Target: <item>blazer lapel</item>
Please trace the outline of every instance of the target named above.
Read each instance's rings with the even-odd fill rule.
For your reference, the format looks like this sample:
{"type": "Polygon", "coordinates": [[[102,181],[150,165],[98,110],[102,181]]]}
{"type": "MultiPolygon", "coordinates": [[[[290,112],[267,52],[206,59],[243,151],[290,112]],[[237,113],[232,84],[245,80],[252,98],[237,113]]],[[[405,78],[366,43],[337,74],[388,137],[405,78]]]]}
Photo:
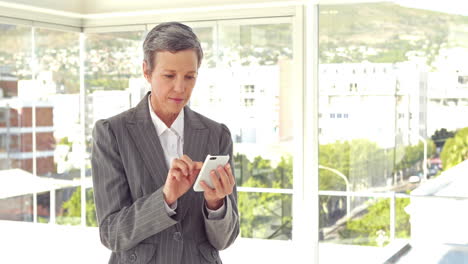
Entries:
{"type": "MultiPolygon", "coordinates": [[[[204,125],[195,113],[187,106],[184,109],[184,139],[183,154],[187,155],[194,161],[200,161],[204,162],[206,157],[207,149],[207,145],[209,136],[209,132],[208,128],[204,125]]],[[[188,192],[180,198],[181,200],[178,206],[180,206],[179,212],[180,212],[182,218],[184,217],[188,209],[191,205],[190,200],[196,194],[191,187],[188,192]]]]}
{"type": "Polygon", "coordinates": [[[149,93],[148,93],[139,104],[135,108],[134,116],[127,121],[127,127],[131,136],[141,155],[143,161],[158,187],[163,186],[166,180],[168,171],[163,150],[160,141],[153,123],[152,122],[149,111],[148,98],[149,93]]]}

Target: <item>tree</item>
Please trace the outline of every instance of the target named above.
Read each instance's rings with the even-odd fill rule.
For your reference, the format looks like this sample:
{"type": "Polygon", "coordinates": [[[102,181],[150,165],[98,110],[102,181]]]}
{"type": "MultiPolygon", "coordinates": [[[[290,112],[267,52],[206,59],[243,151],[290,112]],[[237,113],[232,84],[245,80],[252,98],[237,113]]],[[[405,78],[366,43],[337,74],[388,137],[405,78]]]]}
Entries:
{"type": "Polygon", "coordinates": [[[424,155],[424,143],[420,141],[417,145],[413,146],[405,146],[404,151],[403,157],[396,165],[396,171],[407,169],[416,166],[420,166],[422,171],[423,161],[428,158],[434,155],[436,150],[435,143],[431,140],[427,140],[427,157],[423,157],[424,155]]]}
{"type": "MultiPolygon", "coordinates": [[[[351,220],[346,223],[346,228],[338,232],[341,238],[351,240],[353,244],[361,245],[380,246],[387,244],[390,234],[390,199],[381,199],[377,201],[372,201],[367,209],[367,212],[360,218],[351,220]]],[[[409,238],[410,234],[410,228],[409,215],[404,211],[405,207],[409,205],[410,200],[406,198],[395,198],[395,213],[396,217],[395,221],[396,225],[395,236],[399,238],[409,238]]]]}
{"type": "MultiPolygon", "coordinates": [[[[417,145],[391,149],[383,149],[374,142],[364,139],[355,140],[319,145],[319,164],[323,166],[337,170],[347,177],[350,184],[349,189],[353,191],[386,186],[388,177],[398,171],[411,168],[421,170],[424,158],[424,146],[421,141],[417,145]]],[[[345,230],[340,233],[341,238],[370,238],[370,241],[354,241],[359,243],[372,245],[376,244],[377,231],[382,230],[388,234],[388,228],[385,229],[379,219],[375,218],[376,223],[372,222],[373,214],[379,215],[385,208],[389,208],[389,204],[384,205],[382,200],[374,204],[369,204],[369,208],[363,214],[362,220],[350,220],[345,230]]],[[[319,199],[320,228],[328,227],[336,224],[339,219],[346,215],[346,197],[328,196],[321,195],[319,199]]],[[[323,190],[346,191],[346,182],[335,173],[329,170],[321,169],[319,173],[319,189],[323,190]]],[[[428,141],[428,157],[432,156],[435,151],[434,142],[428,141]]],[[[353,208],[363,203],[362,199],[352,197],[351,204],[353,208]]],[[[396,201],[401,211],[406,206],[401,202],[396,201]]],[[[409,228],[403,227],[401,236],[409,232],[409,228]]],[[[384,218],[388,226],[389,218],[384,218]]],[[[404,220],[398,226],[403,226],[404,220]]],[[[325,234],[326,240],[330,234],[325,234]]]]}
{"type": "Polygon", "coordinates": [[[434,142],[437,148],[442,148],[447,140],[447,139],[452,138],[455,136],[455,132],[453,131],[448,131],[447,129],[443,128],[438,130],[437,130],[433,133],[435,134],[431,136],[431,138],[434,142]]]}
{"type": "Polygon", "coordinates": [[[463,161],[468,159],[468,127],[464,127],[466,128],[461,129],[457,132],[453,138],[449,138],[446,142],[441,153],[441,159],[444,170],[447,170],[463,161]]]}
{"type": "MultiPolygon", "coordinates": [[[[62,219],[63,224],[80,224],[73,220],[67,220],[67,218],[72,219],[76,219],[81,217],[81,187],[77,187],[75,191],[72,195],[68,201],[64,202],[62,206],[64,210],[62,219]]],[[[88,226],[97,227],[97,222],[95,206],[94,200],[93,189],[86,189],[86,225],[88,226]]]]}
{"type": "MultiPolygon", "coordinates": [[[[270,239],[291,239],[292,235],[292,196],[288,194],[260,193],[255,192],[251,193],[240,192],[238,202],[241,227],[241,235],[244,237],[252,237],[270,239]]],[[[243,154],[236,154],[234,160],[241,175],[236,176],[246,180],[241,182],[242,186],[265,188],[292,188],[292,156],[283,156],[275,168],[272,167],[270,160],[263,159],[259,156],[255,157],[252,163],[243,154]]]]}
{"type": "MultiPolygon", "coordinates": [[[[393,155],[393,150],[389,150],[381,148],[374,142],[364,139],[357,139],[349,141],[339,141],[332,143],[319,146],[319,165],[327,167],[336,170],[345,175],[349,183],[349,191],[357,191],[370,188],[386,186],[387,178],[391,176],[394,168],[393,155]]],[[[346,214],[346,196],[339,197],[335,196],[320,196],[319,200],[320,218],[320,227],[323,228],[332,225],[346,214]]],[[[321,169],[319,172],[319,189],[324,190],[345,191],[347,187],[345,181],[337,174],[329,170],[321,169]]],[[[352,198],[351,205],[355,207],[361,203],[358,199],[352,198]]]]}

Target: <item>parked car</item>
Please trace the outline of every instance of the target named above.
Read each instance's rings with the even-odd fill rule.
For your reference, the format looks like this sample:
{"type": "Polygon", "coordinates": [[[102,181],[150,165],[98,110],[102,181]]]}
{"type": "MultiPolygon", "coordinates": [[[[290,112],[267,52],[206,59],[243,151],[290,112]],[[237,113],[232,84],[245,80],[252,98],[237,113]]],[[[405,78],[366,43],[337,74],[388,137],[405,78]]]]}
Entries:
{"type": "Polygon", "coordinates": [[[408,181],[411,183],[419,183],[420,181],[420,176],[414,175],[413,175],[409,177],[408,181]]]}

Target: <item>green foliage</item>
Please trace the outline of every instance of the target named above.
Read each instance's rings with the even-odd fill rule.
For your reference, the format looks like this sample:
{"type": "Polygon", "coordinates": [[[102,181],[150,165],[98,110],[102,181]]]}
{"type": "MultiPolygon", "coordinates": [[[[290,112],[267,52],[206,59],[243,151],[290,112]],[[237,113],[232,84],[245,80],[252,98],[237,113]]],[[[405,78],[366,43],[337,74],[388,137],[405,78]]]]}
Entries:
{"type": "Polygon", "coordinates": [[[435,134],[431,136],[431,138],[434,142],[437,147],[443,147],[447,139],[452,138],[455,136],[455,132],[453,131],[448,131],[447,129],[443,128],[438,130],[437,130],[433,133],[435,134]]]}
{"type": "Polygon", "coordinates": [[[265,160],[259,156],[255,157],[252,163],[244,154],[237,153],[234,157],[236,172],[237,185],[241,186],[269,188],[292,188],[292,156],[287,156],[281,157],[280,161],[275,168],[273,168],[270,160],[265,160]]]}
{"type": "Polygon", "coordinates": [[[57,216],[56,219],[56,223],[60,225],[69,225],[76,226],[81,224],[81,218],[78,216],[57,216]]]}
{"type": "Polygon", "coordinates": [[[40,216],[37,216],[37,222],[40,223],[49,223],[49,218],[40,216]]]}
{"type": "MultiPolygon", "coordinates": [[[[421,140],[418,144],[419,145],[411,146],[406,146],[404,150],[404,156],[396,166],[396,170],[400,170],[408,168],[410,168],[416,164],[424,160],[424,144],[421,140]]],[[[434,155],[436,150],[434,142],[431,140],[427,140],[427,157],[425,158],[429,158],[434,155]]]]}
{"type": "Polygon", "coordinates": [[[88,91],[101,90],[121,90],[125,89],[129,87],[129,80],[130,76],[129,76],[125,78],[116,78],[112,76],[98,76],[100,77],[88,76],[90,77],[85,80],[85,84],[88,90],[88,91]]]}
{"type": "MultiPolygon", "coordinates": [[[[57,217],[57,223],[62,224],[80,225],[81,209],[81,187],[78,187],[72,195],[69,200],[63,203],[62,207],[64,211],[63,215],[57,217]]],[[[96,213],[95,209],[95,205],[93,197],[93,189],[88,189],[86,192],[86,225],[96,227],[97,225],[96,213]]]]}
{"type": "MultiPolygon", "coordinates": [[[[252,237],[268,239],[291,239],[292,235],[292,195],[288,194],[256,193],[244,193],[239,193],[238,206],[240,215],[241,233],[241,237],[252,237]]],[[[236,154],[234,160],[236,164],[237,182],[242,186],[266,188],[292,188],[292,157],[288,156],[282,157],[280,161],[274,169],[270,160],[266,160],[260,157],[255,157],[253,162],[250,162],[245,155],[240,154],[236,154]]]]}
{"type": "MultiPolygon", "coordinates": [[[[390,173],[393,168],[393,150],[388,150],[380,148],[376,143],[365,139],[357,139],[350,141],[338,141],[334,143],[319,145],[319,165],[337,170],[346,176],[352,185],[362,185],[363,187],[375,185],[380,181],[381,183],[385,182],[385,178],[376,179],[375,175],[385,175],[390,173]]],[[[323,169],[319,171],[319,190],[346,190],[346,186],[344,180],[331,171],[323,169]]]]}
{"type": "MultiPolygon", "coordinates": [[[[337,142],[319,146],[319,165],[326,167],[319,170],[319,190],[325,190],[346,191],[346,182],[337,174],[340,173],[346,178],[350,184],[349,191],[357,191],[371,187],[386,184],[386,178],[392,173],[394,161],[393,160],[393,150],[388,150],[380,148],[376,143],[365,139],[356,139],[351,141],[337,142]],[[337,170],[338,172],[334,172],[331,170],[337,170]]],[[[346,197],[319,196],[319,224],[320,228],[326,227],[335,222],[345,214],[346,210],[346,197]]]]}
{"type": "Polygon", "coordinates": [[[241,229],[241,237],[272,239],[282,239],[284,240],[291,239],[292,225],[291,207],[292,199],[291,195],[287,194],[257,193],[242,193],[239,193],[239,206],[241,229]]]}
{"type": "Polygon", "coordinates": [[[96,227],[98,226],[97,221],[96,210],[94,200],[94,189],[91,188],[86,191],[86,224],[87,226],[96,227]]]}
{"type": "Polygon", "coordinates": [[[68,137],[64,137],[57,143],[60,145],[66,145],[70,147],[71,149],[72,144],[73,143],[69,141],[68,137]]]}
{"type": "Polygon", "coordinates": [[[441,153],[441,159],[444,171],[468,159],[468,126],[456,132],[455,137],[447,139],[441,153]]]}
{"type": "MultiPolygon", "coordinates": [[[[390,236],[390,199],[381,199],[377,201],[372,201],[367,209],[367,213],[360,218],[348,221],[344,230],[338,232],[342,240],[348,240],[357,245],[366,245],[375,246],[387,244],[390,236]],[[378,241],[382,238],[382,242],[378,241]]],[[[410,238],[410,228],[409,215],[404,211],[405,207],[409,205],[409,199],[405,198],[395,198],[396,205],[395,210],[396,217],[395,221],[396,225],[395,236],[399,238],[410,238]]]]}
{"type": "MultiPolygon", "coordinates": [[[[319,145],[319,165],[336,170],[344,175],[350,183],[349,187],[351,191],[358,191],[378,186],[385,186],[387,177],[391,177],[397,171],[414,167],[422,169],[422,164],[424,153],[424,144],[421,142],[414,146],[407,146],[395,149],[382,149],[374,142],[364,139],[348,141],[319,145]]],[[[328,227],[344,216],[346,212],[346,197],[319,196],[319,224],[320,228],[328,227]]],[[[368,237],[372,238],[377,236],[377,231],[382,230],[389,234],[386,229],[382,229],[382,221],[389,223],[388,217],[383,220],[376,219],[374,224],[367,223],[361,227],[356,225],[360,225],[360,221],[350,226],[348,231],[344,231],[342,236],[348,238],[357,236],[356,232],[359,233],[358,240],[364,237],[368,237]]],[[[327,169],[319,169],[319,186],[320,190],[333,190],[346,191],[346,186],[345,181],[335,172],[327,169]]],[[[428,139],[428,157],[432,156],[435,151],[435,146],[433,142],[428,139]]],[[[379,208],[384,205],[380,204],[370,208],[370,215],[379,208]]],[[[368,244],[367,239],[358,243],[364,244],[368,244]]],[[[372,217],[365,217],[370,222],[372,217]]],[[[399,226],[403,226],[400,221],[399,226]]]]}

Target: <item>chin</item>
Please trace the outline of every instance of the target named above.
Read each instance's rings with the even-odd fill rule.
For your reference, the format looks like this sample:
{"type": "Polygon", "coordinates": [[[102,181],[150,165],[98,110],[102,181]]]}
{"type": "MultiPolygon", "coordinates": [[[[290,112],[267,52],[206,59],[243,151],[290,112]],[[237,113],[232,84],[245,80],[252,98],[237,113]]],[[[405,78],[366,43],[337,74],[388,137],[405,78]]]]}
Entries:
{"type": "Polygon", "coordinates": [[[174,114],[179,114],[182,110],[185,105],[183,105],[179,107],[172,107],[170,108],[170,112],[174,114]]]}

